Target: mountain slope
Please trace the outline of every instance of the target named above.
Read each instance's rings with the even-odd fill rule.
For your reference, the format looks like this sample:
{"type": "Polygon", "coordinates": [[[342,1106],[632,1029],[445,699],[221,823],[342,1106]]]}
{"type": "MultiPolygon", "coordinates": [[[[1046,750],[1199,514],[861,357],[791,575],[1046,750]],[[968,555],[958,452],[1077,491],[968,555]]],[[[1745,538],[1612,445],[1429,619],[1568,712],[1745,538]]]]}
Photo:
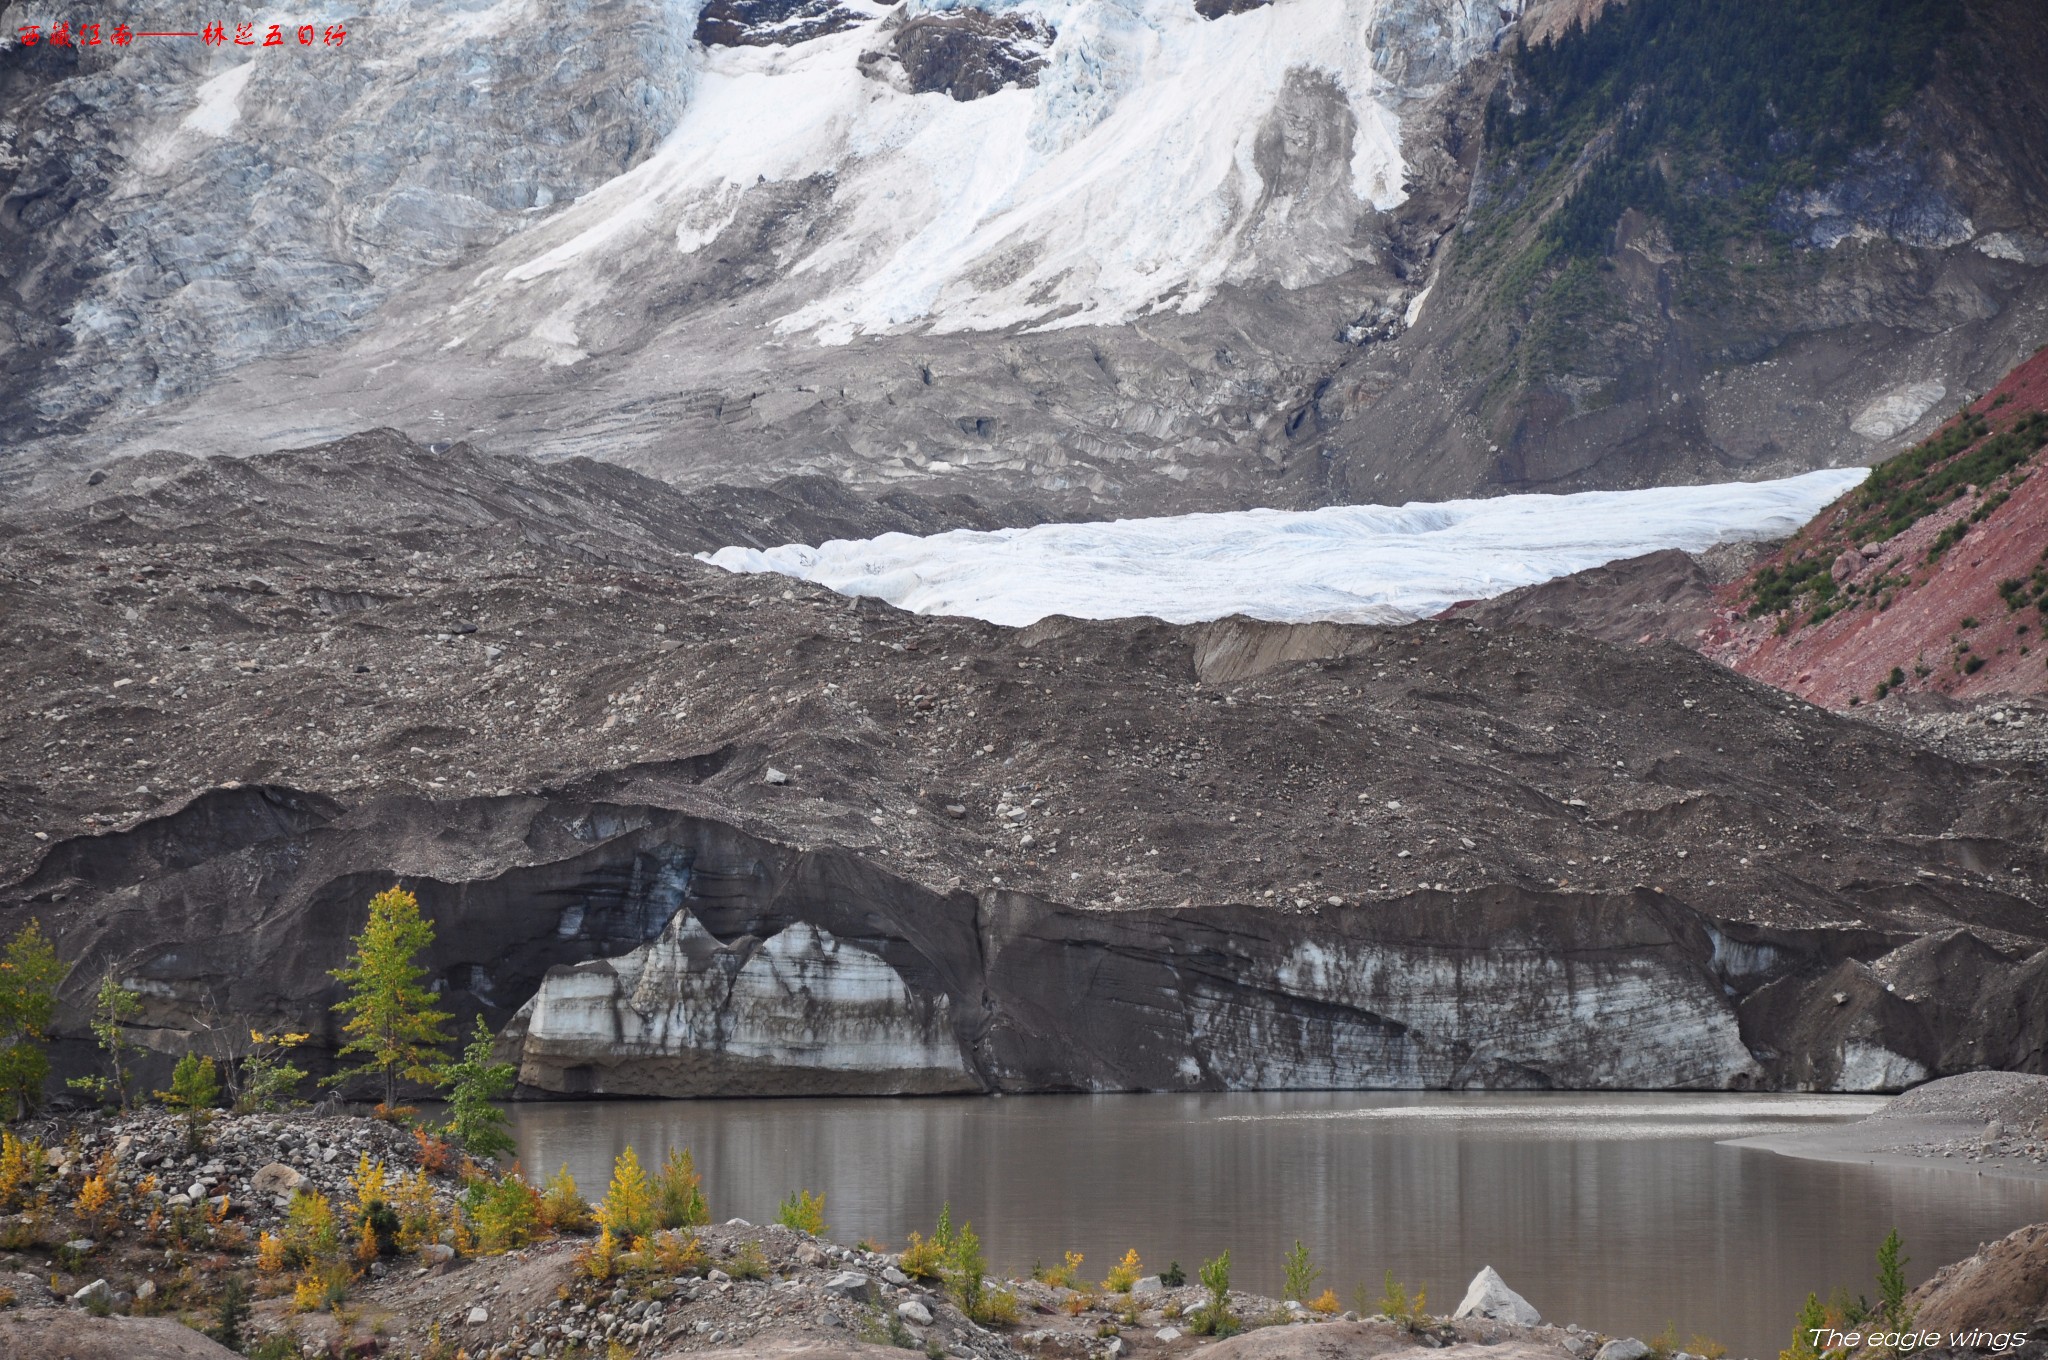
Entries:
{"type": "Polygon", "coordinates": [[[1516,0],[1297,0],[1197,8],[1185,0],[744,4],[604,0],[535,24],[520,0],[473,12],[372,1],[340,49],[283,54],[161,45],[122,52],[26,49],[0,75],[4,151],[26,167],[0,213],[0,302],[13,306],[1,416],[14,480],[160,447],[248,453],[385,424],[507,452],[610,458],[687,486],[815,473],[857,487],[1029,498],[1068,516],[1724,480],[1876,458],[1932,426],[1945,395],[1986,386],[2048,331],[2048,15],[2024,0],[1805,0],[1702,27],[1697,0],[1522,5],[1516,0]],[[1783,127],[1738,121],[1673,74],[1698,66],[1729,88],[1771,92],[1772,53],[1810,37],[1818,102],[1783,107],[1783,127]],[[620,34],[560,56],[569,32],[620,34]],[[1742,212],[1703,224],[1702,202],[1742,212]],[[384,126],[430,129],[393,144],[384,126]]]}
{"type": "Polygon", "coordinates": [[[1884,697],[1887,693],[1929,690],[1955,698],[2048,693],[2048,649],[2041,644],[2048,596],[2048,478],[2039,475],[2048,465],[2048,347],[1946,423],[1936,436],[1876,468],[1868,482],[1818,518],[1747,579],[1723,594],[1731,606],[1699,642],[1704,652],[1741,672],[1834,708],[1884,697]]]}

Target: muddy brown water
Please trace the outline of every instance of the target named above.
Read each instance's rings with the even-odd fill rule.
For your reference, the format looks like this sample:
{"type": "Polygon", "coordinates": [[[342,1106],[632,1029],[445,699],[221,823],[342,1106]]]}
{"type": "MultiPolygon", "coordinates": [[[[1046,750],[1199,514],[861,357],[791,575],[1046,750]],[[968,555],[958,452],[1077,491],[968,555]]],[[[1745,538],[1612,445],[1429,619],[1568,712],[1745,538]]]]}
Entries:
{"type": "Polygon", "coordinates": [[[602,1194],[614,1156],[629,1144],[650,1164],[673,1146],[693,1149],[716,1217],[771,1221],[780,1198],[801,1187],[824,1193],[831,1237],[849,1244],[868,1236],[898,1249],[910,1229],[929,1232],[944,1202],[977,1229],[993,1267],[1014,1274],[1078,1249],[1093,1280],[1131,1246],[1152,1270],[1177,1259],[1187,1270],[1229,1248],[1239,1286],[1278,1295],[1284,1251],[1299,1237],[1347,1306],[1362,1283],[1376,1299],[1385,1270],[1427,1289],[1433,1311],[1450,1311],[1480,1267],[1491,1264],[1552,1321],[1647,1338],[1667,1326],[1720,1339],[1737,1356],[1774,1356],[1789,1340],[1794,1314],[1808,1290],[1874,1294],[1874,1250],[1892,1226],[1904,1235],[1913,1282],[2018,1226],[2048,1218],[2048,1182],[1980,1177],[1970,1171],[1816,1162],[1717,1144],[1724,1139],[1785,1132],[1861,1117],[1882,1100],[1801,1096],[1293,1094],[613,1102],[518,1106],[514,1125],[526,1166],[547,1172],[565,1163],[592,1198],[602,1194]]]}

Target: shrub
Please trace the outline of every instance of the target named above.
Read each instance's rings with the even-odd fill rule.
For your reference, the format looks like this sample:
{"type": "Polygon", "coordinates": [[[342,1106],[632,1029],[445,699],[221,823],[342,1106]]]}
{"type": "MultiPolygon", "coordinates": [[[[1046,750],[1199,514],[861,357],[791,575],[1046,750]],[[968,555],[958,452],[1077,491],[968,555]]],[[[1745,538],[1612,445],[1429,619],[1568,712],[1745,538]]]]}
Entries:
{"type": "Polygon", "coordinates": [[[301,1188],[294,1193],[287,1210],[283,1238],[286,1257],[293,1266],[304,1266],[333,1256],[338,1249],[339,1237],[331,1202],[320,1191],[301,1188]]]}
{"type": "Polygon", "coordinates": [[[1135,1249],[1130,1249],[1102,1282],[1101,1287],[1106,1292],[1128,1294],[1142,1274],[1142,1268],[1139,1256],[1135,1249]]]}
{"type": "Polygon", "coordinates": [[[1013,1291],[1001,1288],[984,1292],[979,1308],[970,1314],[971,1319],[982,1326],[1015,1326],[1021,1317],[1020,1301],[1013,1291]]]}
{"type": "Polygon", "coordinates": [[[1396,1280],[1392,1271],[1388,1270],[1385,1275],[1382,1295],[1377,1305],[1377,1311],[1388,1319],[1412,1325],[1422,1323],[1426,1318],[1427,1295],[1425,1286],[1418,1286],[1411,1298],[1404,1284],[1396,1280]]]}
{"type": "Polygon", "coordinates": [[[769,1273],[769,1264],[758,1241],[749,1240],[744,1242],[724,1264],[724,1268],[735,1280],[751,1280],[764,1278],[769,1273]]]}
{"type": "Polygon", "coordinates": [[[1322,1293],[1312,1300],[1308,1301],[1307,1306],[1311,1311],[1323,1316],[1333,1316],[1342,1311],[1342,1305],[1334,1290],[1326,1288],[1322,1293]]]}
{"type": "Polygon", "coordinates": [[[32,920],[18,930],[0,956],[0,1114],[10,1120],[26,1117],[40,1103],[49,1065],[43,1047],[56,1004],[56,989],[66,971],[37,921],[32,920]]]}
{"type": "Polygon", "coordinates": [[[74,1209],[79,1218],[89,1227],[97,1231],[103,1231],[110,1217],[109,1212],[113,1203],[113,1196],[107,1177],[101,1173],[86,1178],[75,1200],[74,1209]]]}
{"type": "Polygon", "coordinates": [[[38,1140],[19,1138],[10,1132],[0,1131],[0,1212],[13,1212],[28,1203],[47,1165],[43,1146],[38,1140]]]}
{"type": "Polygon", "coordinates": [[[1285,1285],[1283,1298],[1306,1302],[1310,1295],[1310,1291],[1323,1272],[1314,1266],[1304,1245],[1298,1238],[1284,1258],[1285,1285]]]}
{"type": "Polygon", "coordinates": [[[423,1127],[414,1126],[412,1132],[417,1146],[421,1170],[430,1174],[444,1174],[453,1169],[453,1150],[449,1142],[431,1134],[423,1127]]]}
{"type": "Polygon", "coordinates": [[[241,1060],[236,1078],[238,1094],[233,1107],[240,1113],[273,1112],[293,1103],[297,1088],[309,1075],[307,1071],[290,1063],[286,1055],[291,1048],[306,1041],[309,1034],[281,1032],[268,1036],[258,1030],[250,1030],[253,1049],[241,1060]]]}
{"type": "Polygon", "coordinates": [[[435,1205],[431,1181],[424,1170],[417,1170],[409,1174],[400,1176],[392,1193],[390,1204],[398,1223],[395,1242],[400,1251],[414,1251],[438,1240],[441,1230],[441,1215],[435,1205]]]}
{"type": "Polygon", "coordinates": [[[927,1240],[914,1230],[909,1233],[907,1246],[900,1259],[900,1269],[912,1278],[932,1281],[941,1280],[946,1250],[935,1240],[927,1240]]]}
{"type": "Polygon", "coordinates": [[[543,1233],[542,1196],[517,1173],[512,1173],[493,1183],[486,1183],[476,1196],[473,1214],[477,1227],[480,1249],[486,1253],[498,1254],[530,1244],[543,1233]]]}
{"type": "MultiPolygon", "coordinates": [[[[951,1240],[946,1259],[945,1280],[963,1311],[971,1317],[976,1316],[982,1305],[987,1268],[979,1240],[969,1222],[949,1234],[951,1240]]],[[[942,1226],[951,1227],[946,1220],[942,1218],[942,1226]]]]}
{"type": "Polygon", "coordinates": [[[116,1105],[124,1115],[130,1107],[129,1083],[134,1075],[126,1064],[126,1055],[139,1047],[127,1041],[127,1027],[142,1014],[139,994],[119,986],[110,969],[103,974],[94,999],[90,1028],[107,1064],[107,1075],[85,1075],[71,1079],[68,1085],[84,1092],[99,1103],[116,1105]]]}
{"type": "Polygon", "coordinates": [[[286,1256],[283,1238],[264,1230],[259,1237],[258,1252],[258,1269],[267,1274],[278,1274],[286,1268],[286,1256]]]}
{"type": "Polygon", "coordinates": [[[1199,1271],[1200,1282],[1209,1292],[1209,1297],[1191,1320],[1190,1330],[1198,1335],[1228,1336],[1240,1329],[1241,1324],[1229,1310],[1228,1297],[1231,1280],[1230,1253],[1226,1250],[1220,1256],[1202,1264],[1199,1271]]]}
{"type": "Polygon", "coordinates": [[[1160,1276],[1162,1284],[1168,1288],[1178,1288],[1184,1286],[1186,1282],[1186,1273],[1177,1260],[1173,1260],[1160,1276]]]}
{"type": "Polygon", "coordinates": [[[602,1228],[596,1241],[576,1254],[574,1261],[577,1268],[594,1281],[607,1283],[618,1271],[619,1244],[610,1226],[606,1225],[602,1228]]]}
{"type": "Polygon", "coordinates": [[[645,1236],[655,1228],[655,1200],[653,1188],[641,1167],[635,1150],[630,1145],[616,1158],[613,1174],[605,1200],[597,1212],[598,1220],[623,1240],[645,1236]]]}
{"type": "Polygon", "coordinates": [[[1084,1258],[1081,1253],[1069,1251],[1064,1253],[1064,1261],[1061,1266],[1048,1269],[1042,1268],[1035,1272],[1035,1277],[1043,1283],[1056,1288],[1074,1288],[1084,1258]]]}
{"type": "MultiPolygon", "coordinates": [[[[657,1215],[659,1226],[665,1228],[688,1228],[709,1224],[710,1211],[701,1187],[702,1181],[695,1168],[692,1153],[686,1148],[670,1150],[665,1156],[656,1179],[657,1215]]],[[[822,1196],[818,1203],[822,1209],[822,1196]]]]}
{"type": "Polygon", "coordinates": [[[543,1224],[552,1231],[566,1233],[587,1231],[592,1222],[590,1207],[581,1194],[565,1163],[547,1182],[541,1198],[541,1215],[543,1224]]]}
{"type": "Polygon", "coordinates": [[[293,1309],[298,1312],[313,1312],[333,1307],[346,1299],[351,1277],[349,1268],[337,1262],[322,1262],[308,1268],[295,1285],[293,1297],[293,1309]]]}
{"type": "Polygon", "coordinates": [[[1887,1331],[1903,1332],[1911,1328],[1914,1314],[1906,1306],[1907,1286],[1903,1270],[1910,1260],[1902,1256],[1902,1239],[1894,1227],[1877,1250],[1879,1299],[1878,1316],[1887,1331]]]}
{"type": "Polygon", "coordinates": [[[442,1131],[472,1155],[486,1159],[514,1151],[516,1145],[509,1132],[506,1113],[494,1103],[512,1089],[517,1075],[516,1065],[492,1061],[495,1038],[480,1014],[461,1059],[440,1066],[436,1080],[448,1087],[449,1119],[442,1131]]]}
{"type": "Polygon", "coordinates": [[[695,1234],[687,1231],[663,1230],[656,1233],[650,1242],[650,1254],[653,1265],[659,1273],[670,1276],[699,1273],[708,1265],[708,1257],[695,1234]]]}
{"type": "Polygon", "coordinates": [[[779,1206],[776,1221],[786,1227],[815,1236],[824,1236],[828,1230],[823,1215],[825,1197],[804,1189],[784,1199],[779,1206]]]}

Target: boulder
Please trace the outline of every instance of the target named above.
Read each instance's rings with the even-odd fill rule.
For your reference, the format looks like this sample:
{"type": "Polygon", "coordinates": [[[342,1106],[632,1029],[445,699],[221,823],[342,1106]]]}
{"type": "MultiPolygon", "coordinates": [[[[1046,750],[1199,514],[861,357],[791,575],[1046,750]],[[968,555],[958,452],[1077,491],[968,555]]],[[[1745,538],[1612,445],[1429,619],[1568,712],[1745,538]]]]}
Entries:
{"type": "Polygon", "coordinates": [[[74,1292],[70,1297],[71,1302],[82,1306],[92,1304],[96,1299],[110,1304],[112,1299],[112,1290],[107,1280],[100,1278],[93,1281],[74,1292]]]}
{"type": "Polygon", "coordinates": [[[1147,1295],[1162,1292],[1165,1287],[1157,1274],[1144,1277],[1135,1282],[1131,1291],[1134,1295],[1147,1295]]]}
{"type": "Polygon", "coordinates": [[[1631,1337],[1610,1341],[1599,1348],[1595,1355],[1595,1360],[1643,1360],[1653,1354],[1651,1347],[1638,1339],[1631,1337]]]}
{"type": "MultiPolygon", "coordinates": [[[[1489,1265],[1485,1267],[1474,1277],[1462,1301],[1453,1314],[1454,1319],[1480,1318],[1529,1326],[1541,1325],[1541,1314],[1521,1296],[1509,1287],[1503,1278],[1489,1265]]],[[[1636,1360],[1636,1357],[1627,1357],[1622,1360],[1636,1360]]]]}
{"type": "Polygon", "coordinates": [[[872,1301],[874,1290],[873,1281],[866,1275],[857,1271],[842,1271],[830,1277],[823,1286],[827,1291],[858,1302],[867,1303],[872,1301]]]}
{"type": "Polygon", "coordinates": [[[904,1321],[918,1325],[928,1325],[932,1320],[932,1314],[922,1302],[912,1299],[899,1303],[896,1311],[904,1321]]]}
{"type": "Polygon", "coordinates": [[[251,1184],[254,1192],[264,1195],[290,1195],[302,1186],[306,1179],[303,1173],[284,1163],[274,1161],[260,1168],[252,1178],[251,1184]]]}

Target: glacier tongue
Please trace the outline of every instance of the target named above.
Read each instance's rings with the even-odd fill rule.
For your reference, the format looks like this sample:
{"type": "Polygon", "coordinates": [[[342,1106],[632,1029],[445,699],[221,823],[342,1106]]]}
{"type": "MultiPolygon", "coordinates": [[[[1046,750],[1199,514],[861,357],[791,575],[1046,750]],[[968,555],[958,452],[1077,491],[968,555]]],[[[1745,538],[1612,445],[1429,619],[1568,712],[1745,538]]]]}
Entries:
{"type": "Polygon", "coordinates": [[[947,331],[1121,323],[1162,309],[1197,310],[1221,285],[1267,279],[1297,289],[1344,272],[1370,251],[1360,223],[1404,201],[1398,106],[1489,48],[1515,6],[1459,0],[1291,0],[1208,21],[1185,0],[1024,0],[985,8],[1028,16],[1055,34],[1035,81],[968,101],[910,90],[873,52],[907,16],[956,7],[941,0],[913,0],[898,13],[871,0],[846,0],[873,21],[797,44],[704,49],[688,109],[658,153],[527,236],[513,263],[486,274],[458,313],[493,313],[515,297],[536,338],[571,355],[580,317],[611,306],[621,259],[641,260],[655,243],[686,255],[710,246],[737,217],[742,197],[762,186],[831,177],[832,223],[805,255],[783,262],[790,277],[806,280],[775,329],[832,343],[910,327],[947,331]],[[1335,191],[1290,182],[1271,145],[1282,120],[1318,121],[1335,191]]]}
{"type": "Polygon", "coordinates": [[[1867,476],[1867,469],[1821,470],[1777,481],[1376,506],[1331,507],[1308,512],[1250,511],[919,536],[889,534],[870,540],[758,549],[729,547],[699,558],[734,572],[782,572],[849,595],[878,597],[916,613],[964,615],[1018,627],[1053,614],[1090,618],[1149,616],[1180,624],[1240,615],[1276,621],[1402,622],[1435,613],[1460,600],[1483,598],[1664,547],[1697,551],[1721,542],[1785,537],[1867,476]]]}

